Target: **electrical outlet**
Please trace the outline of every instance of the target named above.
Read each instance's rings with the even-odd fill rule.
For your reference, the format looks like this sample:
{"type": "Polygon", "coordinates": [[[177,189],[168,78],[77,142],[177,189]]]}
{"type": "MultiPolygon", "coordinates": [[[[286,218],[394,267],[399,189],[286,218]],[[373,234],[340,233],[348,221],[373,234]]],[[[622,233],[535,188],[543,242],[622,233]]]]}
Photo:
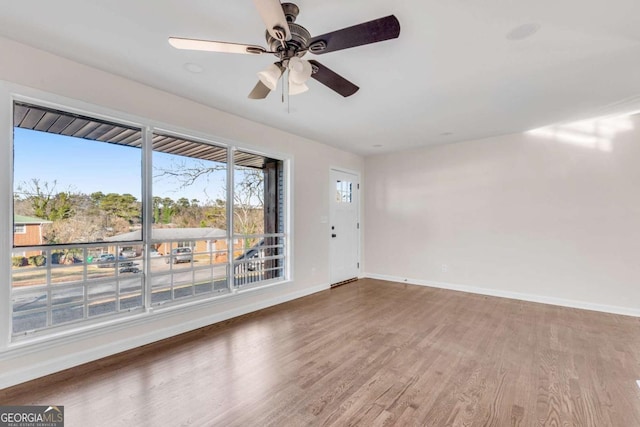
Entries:
{"type": "Polygon", "coordinates": [[[441,269],[442,272],[444,273],[448,272],[448,265],[446,264],[442,264],[441,269]]]}

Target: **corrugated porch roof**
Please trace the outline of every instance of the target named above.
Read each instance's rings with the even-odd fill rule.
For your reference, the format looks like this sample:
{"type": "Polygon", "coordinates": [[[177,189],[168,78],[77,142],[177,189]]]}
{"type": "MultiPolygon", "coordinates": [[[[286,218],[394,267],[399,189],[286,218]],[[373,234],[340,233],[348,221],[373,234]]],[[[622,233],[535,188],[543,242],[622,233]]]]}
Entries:
{"type": "MultiPolygon", "coordinates": [[[[14,107],[14,126],[21,128],[85,139],[138,148],[142,148],[142,134],[141,129],[107,121],[20,102],[15,102],[14,107]]],[[[167,135],[153,134],[153,150],[170,154],[223,163],[227,162],[227,152],[226,148],[167,135]]],[[[266,157],[240,151],[236,151],[234,161],[236,165],[263,169],[266,157]]]]}

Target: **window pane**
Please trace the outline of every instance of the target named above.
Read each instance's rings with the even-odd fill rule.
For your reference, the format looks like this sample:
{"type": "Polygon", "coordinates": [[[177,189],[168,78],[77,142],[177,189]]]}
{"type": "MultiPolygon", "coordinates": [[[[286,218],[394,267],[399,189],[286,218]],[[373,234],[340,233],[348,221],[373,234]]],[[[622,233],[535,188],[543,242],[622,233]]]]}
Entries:
{"type": "Polygon", "coordinates": [[[14,214],[12,264],[12,279],[13,331],[15,335],[88,319],[92,317],[140,309],[142,304],[141,213],[142,173],[141,130],[106,121],[22,103],[14,103],[14,214]],[[137,243],[119,244],[116,235],[137,234],[137,243]]]}
{"type": "Polygon", "coordinates": [[[226,268],[220,269],[214,267],[227,262],[226,251],[228,238],[227,219],[227,149],[210,144],[162,134],[153,134],[153,207],[152,248],[158,255],[151,259],[152,284],[151,288],[153,305],[214,293],[228,291],[226,268]]]}
{"type": "Polygon", "coordinates": [[[284,277],[284,204],[283,161],[245,152],[237,151],[234,157],[234,198],[233,202],[234,224],[234,286],[239,287],[272,279],[284,277]]]}
{"type": "Polygon", "coordinates": [[[336,181],[336,203],[352,203],[352,199],[353,183],[346,181],[336,181]]]}

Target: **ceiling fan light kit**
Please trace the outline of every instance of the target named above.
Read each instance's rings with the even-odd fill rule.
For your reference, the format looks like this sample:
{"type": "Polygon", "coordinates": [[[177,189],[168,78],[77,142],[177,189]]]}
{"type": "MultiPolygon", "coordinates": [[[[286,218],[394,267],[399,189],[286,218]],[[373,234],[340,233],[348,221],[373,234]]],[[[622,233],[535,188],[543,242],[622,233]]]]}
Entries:
{"type": "Polygon", "coordinates": [[[261,46],[175,37],[170,37],[169,42],[174,48],[181,49],[256,55],[267,53],[274,55],[280,60],[258,73],[259,81],[249,95],[249,99],[264,99],[275,88],[285,69],[288,70],[289,96],[305,92],[309,89],[306,83],[311,77],[344,97],[353,95],[359,88],[353,83],[316,61],[300,59],[308,52],[318,55],[396,38],[400,35],[400,24],[396,17],[392,15],[314,37],[303,27],[295,22],[300,10],[294,3],[282,3],[278,0],[254,0],[255,5],[266,27],[266,41],[269,50],[261,46]]]}
{"type": "Polygon", "coordinates": [[[310,63],[297,57],[294,57],[289,60],[288,66],[289,72],[289,77],[294,83],[299,84],[303,84],[311,77],[312,73],[312,67],[310,63]]]}
{"type": "Polygon", "coordinates": [[[279,80],[282,74],[282,70],[278,66],[277,64],[271,64],[264,70],[259,72],[258,75],[259,80],[272,91],[277,87],[278,80],[279,80]]]}
{"type": "Polygon", "coordinates": [[[299,84],[294,82],[290,79],[289,78],[288,85],[288,94],[291,95],[297,95],[305,92],[309,90],[309,87],[304,83],[299,84]]]}

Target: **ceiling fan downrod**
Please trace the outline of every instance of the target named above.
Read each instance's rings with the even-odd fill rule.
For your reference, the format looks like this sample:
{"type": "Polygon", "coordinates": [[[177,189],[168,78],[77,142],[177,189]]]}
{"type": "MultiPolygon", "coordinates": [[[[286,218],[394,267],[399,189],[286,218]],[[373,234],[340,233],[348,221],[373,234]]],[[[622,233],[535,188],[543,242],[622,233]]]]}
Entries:
{"type": "Polygon", "coordinates": [[[300,11],[298,6],[292,3],[282,3],[282,8],[288,23],[294,23],[300,11]]]}

